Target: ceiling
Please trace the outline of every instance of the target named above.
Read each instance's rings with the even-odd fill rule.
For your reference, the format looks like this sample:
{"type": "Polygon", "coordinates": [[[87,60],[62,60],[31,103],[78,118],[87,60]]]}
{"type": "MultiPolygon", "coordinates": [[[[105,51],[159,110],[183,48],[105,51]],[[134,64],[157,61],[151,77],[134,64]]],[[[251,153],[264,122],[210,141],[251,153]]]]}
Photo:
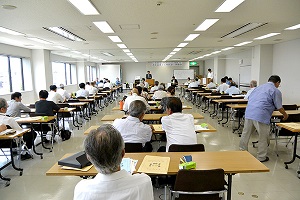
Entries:
{"type": "Polygon", "coordinates": [[[81,14],[68,0],[0,0],[0,6],[6,5],[14,5],[16,9],[5,9],[0,7],[0,26],[25,34],[25,36],[15,36],[0,32],[0,42],[30,49],[50,49],[54,54],[97,62],[102,62],[94,58],[115,62],[133,62],[129,56],[113,42],[107,36],[115,35],[119,36],[138,61],[143,62],[161,61],[181,43],[190,33],[200,33],[199,37],[192,41],[169,59],[166,61],[187,61],[245,41],[254,41],[250,44],[215,54],[220,55],[241,51],[259,44],[274,44],[300,38],[300,29],[294,30],[283,30],[286,28],[300,23],[300,0],[246,0],[232,11],[227,13],[218,13],[214,12],[225,0],[90,0],[101,14],[89,16],[81,14]],[[268,24],[234,38],[220,38],[226,34],[250,22],[262,22],[268,24]],[[74,42],[43,29],[42,27],[52,27],[61,26],[87,41],[74,42]],[[110,34],[104,34],[92,23],[96,21],[107,21],[116,33],[110,34]],[[220,19],[206,31],[193,31],[207,18],[220,19]],[[54,44],[43,44],[26,39],[32,36],[52,42],[54,44]],[[281,34],[262,40],[252,40],[255,38],[273,32],[281,34]],[[59,45],[69,48],[69,50],[59,50],[55,45],[59,45]],[[74,53],[70,51],[78,51],[89,56],[74,53]],[[104,51],[114,56],[103,55],[104,51]]]}

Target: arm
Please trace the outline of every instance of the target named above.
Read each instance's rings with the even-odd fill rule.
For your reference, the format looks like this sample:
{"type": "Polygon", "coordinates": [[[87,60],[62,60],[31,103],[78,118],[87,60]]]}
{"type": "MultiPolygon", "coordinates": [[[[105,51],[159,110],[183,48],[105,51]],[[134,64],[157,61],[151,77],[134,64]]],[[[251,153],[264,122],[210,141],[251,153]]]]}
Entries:
{"type": "Polygon", "coordinates": [[[288,119],[288,114],[286,113],[284,108],[283,107],[277,110],[282,114],[283,114],[283,121],[284,121],[288,119]]]}
{"type": "Polygon", "coordinates": [[[20,106],[20,110],[24,110],[25,112],[29,112],[32,110],[30,108],[26,106],[22,103],[20,101],[19,108],[20,106]]]}
{"type": "Polygon", "coordinates": [[[1,124],[0,127],[0,132],[1,132],[7,129],[6,125],[5,124],[1,124]]]}

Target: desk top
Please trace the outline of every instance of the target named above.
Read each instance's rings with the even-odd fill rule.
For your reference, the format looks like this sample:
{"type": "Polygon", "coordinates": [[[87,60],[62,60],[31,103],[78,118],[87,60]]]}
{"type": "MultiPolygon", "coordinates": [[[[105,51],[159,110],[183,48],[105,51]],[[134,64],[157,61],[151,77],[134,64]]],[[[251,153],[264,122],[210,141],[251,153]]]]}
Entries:
{"type": "MultiPolygon", "coordinates": [[[[285,110],[288,115],[300,114],[300,110],[285,110]]],[[[279,117],[283,116],[279,111],[275,111],[272,113],[272,117],[279,117]]]]}
{"type": "Polygon", "coordinates": [[[15,130],[17,131],[13,134],[9,134],[3,135],[0,136],[0,140],[11,139],[12,139],[23,136],[25,133],[30,131],[30,129],[24,129],[20,130],[15,130]]]}
{"type": "Polygon", "coordinates": [[[217,99],[213,100],[214,102],[219,103],[236,103],[241,102],[242,103],[246,103],[249,101],[246,99],[217,99]]]}
{"type": "MultiPolygon", "coordinates": [[[[160,111],[161,109],[161,108],[154,106],[150,106],[150,111],[160,111]]],[[[187,106],[183,105],[182,108],[183,110],[188,109],[192,109],[192,107],[191,106],[187,106]]],[[[111,109],[114,111],[120,111],[120,107],[118,106],[116,106],[111,109]]]]}
{"type": "Polygon", "coordinates": [[[92,130],[96,129],[101,126],[96,126],[98,125],[94,126],[90,126],[87,130],[84,131],[84,135],[88,135],[89,134],[91,130],[92,130]]]}
{"type": "Polygon", "coordinates": [[[40,119],[42,118],[38,116],[36,117],[29,117],[16,119],[16,122],[21,123],[47,123],[57,118],[55,117],[57,116],[48,116],[48,119],[44,120],[40,119]]]}
{"type": "Polygon", "coordinates": [[[276,125],[286,129],[293,132],[300,132],[300,122],[296,123],[294,122],[287,122],[285,123],[276,123],[276,125]]]}
{"type": "Polygon", "coordinates": [[[234,109],[245,109],[247,106],[247,104],[229,104],[225,105],[227,106],[234,109]]]}
{"type": "MultiPolygon", "coordinates": [[[[155,128],[154,129],[153,133],[156,134],[164,134],[165,132],[166,131],[162,130],[162,125],[160,124],[153,124],[151,125],[155,128]]],[[[196,133],[207,132],[215,132],[217,131],[214,127],[209,124],[207,124],[208,126],[208,128],[206,129],[197,130],[195,131],[196,133]]],[[[195,128],[196,130],[196,127],[195,128]]]]}
{"type": "Polygon", "coordinates": [[[91,102],[94,102],[94,99],[77,99],[81,102],[89,102],[87,103],[91,102]]]}
{"type": "MultiPolygon", "coordinates": [[[[179,167],[180,158],[184,155],[191,155],[193,160],[197,163],[196,169],[203,170],[211,169],[222,168],[226,174],[243,173],[270,172],[270,170],[247,151],[221,151],[217,152],[161,152],[139,153],[126,153],[124,157],[127,157],[133,159],[138,160],[137,164],[136,169],[137,170],[142,162],[143,158],[147,155],[156,156],[160,156],[171,157],[168,172],[169,175],[177,174],[179,167]]],[[[66,170],[62,169],[56,162],[46,173],[47,176],[95,176],[97,173],[96,169],[93,166],[88,172],[83,172],[75,170],[66,170]]],[[[64,158],[73,154],[67,154],[62,158],[64,158]]]]}
{"type": "MultiPolygon", "coordinates": [[[[67,108],[69,109],[64,110],[66,109],[60,109],[60,110],[56,112],[55,110],[54,113],[68,113],[73,111],[77,109],[75,108],[67,108]]],[[[30,112],[33,113],[35,113],[36,109],[34,108],[30,108],[30,112]]],[[[26,112],[25,112],[23,113],[28,113],[26,112]]]]}
{"type": "Polygon", "coordinates": [[[71,103],[67,103],[71,106],[83,106],[89,103],[87,102],[69,102],[71,103]]]}
{"type": "MultiPolygon", "coordinates": [[[[160,118],[167,115],[168,114],[145,114],[144,119],[142,120],[147,121],[156,121],[160,120],[160,118]]],[[[116,114],[114,115],[106,115],[100,120],[103,121],[114,121],[116,119],[126,117],[126,115],[122,114],[116,114]]],[[[192,113],[192,114],[195,120],[196,119],[204,119],[204,116],[200,115],[202,114],[196,113],[192,113]]]]}

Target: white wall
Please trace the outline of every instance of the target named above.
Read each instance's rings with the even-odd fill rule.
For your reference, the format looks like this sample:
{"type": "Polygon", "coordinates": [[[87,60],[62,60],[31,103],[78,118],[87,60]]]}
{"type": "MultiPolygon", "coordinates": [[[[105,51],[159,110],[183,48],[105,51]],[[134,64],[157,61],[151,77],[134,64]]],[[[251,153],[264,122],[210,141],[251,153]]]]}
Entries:
{"type": "Polygon", "coordinates": [[[300,69],[300,39],[295,40],[273,45],[273,69],[272,73],[281,76],[281,85],[279,88],[283,95],[283,104],[289,104],[300,103],[299,81],[300,69]]]}

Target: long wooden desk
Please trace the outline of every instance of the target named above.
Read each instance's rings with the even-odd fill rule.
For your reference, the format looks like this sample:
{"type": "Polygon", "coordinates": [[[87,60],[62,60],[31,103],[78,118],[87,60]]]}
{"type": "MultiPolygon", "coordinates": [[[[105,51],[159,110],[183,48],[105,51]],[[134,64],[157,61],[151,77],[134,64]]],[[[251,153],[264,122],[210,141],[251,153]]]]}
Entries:
{"type": "MultiPolygon", "coordinates": [[[[159,121],[161,117],[168,115],[166,114],[145,114],[143,121],[159,121]]],[[[103,121],[114,121],[116,119],[126,117],[126,115],[122,114],[117,114],[115,115],[106,115],[100,120],[103,121]]],[[[192,113],[192,114],[195,120],[196,119],[204,119],[204,118],[201,114],[197,113],[192,113]]]]}
{"type": "MultiPolygon", "coordinates": [[[[227,200],[231,200],[232,175],[239,173],[248,173],[267,172],[271,171],[266,166],[259,161],[247,151],[220,151],[218,152],[161,152],[139,153],[126,153],[124,156],[133,159],[138,160],[137,164],[136,169],[138,169],[146,155],[170,157],[170,161],[169,168],[167,174],[170,175],[175,175],[179,170],[178,165],[179,167],[180,159],[183,155],[191,155],[193,160],[197,163],[196,169],[201,170],[206,170],[220,168],[224,169],[224,171],[228,176],[228,185],[227,200]]],[[[95,176],[97,173],[96,169],[93,166],[88,172],[83,172],[75,170],[66,170],[62,169],[56,162],[46,173],[47,176],[80,176],[84,177],[89,176],[95,176]]],[[[64,158],[73,154],[67,154],[62,158],[64,158]]]]}
{"type": "Polygon", "coordinates": [[[286,170],[287,168],[288,170],[288,164],[290,164],[294,162],[296,158],[299,158],[300,160],[300,156],[297,153],[297,138],[299,134],[300,130],[300,122],[297,123],[293,122],[287,122],[285,123],[276,123],[277,126],[281,127],[290,131],[294,133],[295,134],[294,139],[294,145],[292,159],[290,161],[284,162],[286,170]]]}
{"type": "MultiPolygon", "coordinates": [[[[161,111],[161,108],[156,106],[150,106],[150,111],[161,111]]],[[[183,110],[192,109],[192,107],[187,105],[183,105],[182,108],[183,110]]],[[[120,111],[120,107],[118,106],[116,106],[112,108],[112,111],[120,111]]]]}
{"type": "MultiPolygon", "coordinates": [[[[0,179],[7,181],[6,184],[7,187],[10,183],[10,178],[3,177],[1,174],[1,171],[10,165],[16,170],[20,172],[20,177],[23,173],[23,169],[21,168],[16,167],[13,156],[13,140],[19,137],[21,137],[26,133],[30,131],[30,129],[24,129],[20,130],[16,130],[16,132],[12,134],[1,135],[0,138],[0,140],[10,140],[10,161],[8,162],[4,165],[0,167],[0,179]]],[[[18,144],[18,148],[20,148],[20,143],[16,143],[18,144]]]]}

